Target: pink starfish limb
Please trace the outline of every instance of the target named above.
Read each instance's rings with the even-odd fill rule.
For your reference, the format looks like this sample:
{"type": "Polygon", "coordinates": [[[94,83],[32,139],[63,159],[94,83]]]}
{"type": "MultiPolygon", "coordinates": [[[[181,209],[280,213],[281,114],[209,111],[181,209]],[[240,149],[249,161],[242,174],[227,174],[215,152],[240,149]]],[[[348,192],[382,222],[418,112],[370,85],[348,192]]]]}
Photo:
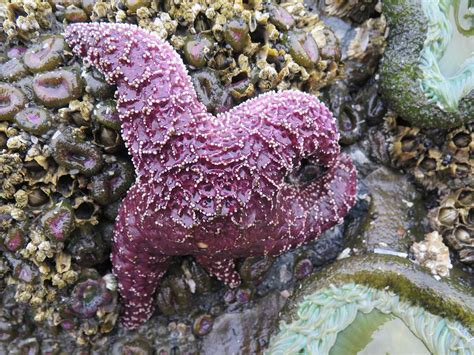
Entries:
{"type": "Polygon", "coordinates": [[[204,268],[221,280],[234,288],[241,282],[233,261],[237,258],[258,255],[277,255],[314,239],[325,230],[340,222],[355,201],[357,175],[350,159],[340,153],[336,123],[328,109],[313,96],[301,92],[289,91],[261,95],[217,116],[210,115],[198,100],[182,60],[170,45],[153,34],[132,25],[96,23],[69,25],[64,36],[75,54],[83,57],[104,74],[109,82],[117,85],[117,106],[122,126],[122,133],[136,170],[137,180],[121,204],[115,227],[112,260],[124,308],[121,320],[129,327],[136,327],[148,319],[153,311],[153,296],[159,281],[167,269],[169,257],[175,255],[193,255],[204,268]],[[292,173],[300,168],[304,158],[313,167],[313,178],[307,181],[291,181],[292,173]]]}

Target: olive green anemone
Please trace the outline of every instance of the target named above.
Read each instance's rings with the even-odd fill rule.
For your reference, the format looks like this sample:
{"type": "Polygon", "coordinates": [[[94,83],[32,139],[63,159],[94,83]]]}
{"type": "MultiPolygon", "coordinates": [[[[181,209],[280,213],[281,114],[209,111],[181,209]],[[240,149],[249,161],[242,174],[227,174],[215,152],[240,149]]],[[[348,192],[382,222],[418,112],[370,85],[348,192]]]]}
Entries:
{"type": "MultiPolygon", "coordinates": [[[[447,320],[432,314],[421,308],[402,301],[396,293],[374,289],[366,286],[353,283],[348,283],[338,286],[334,285],[306,297],[299,306],[297,319],[289,324],[283,323],[280,327],[280,331],[272,340],[269,353],[274,354],[340,354],[357,353],[371,346],[371,341],[377,341],[375,331],[380,331],[378,337],[386,337],[378,341],[378,353],[385,353],[383,347],[390,349],[396,341],[390,341],[391,336],[397,338],[404,336],[398,346],[407,345],[406,351],[414,351],[418,354],[448,354],[452,353],[467,354],[473,345],[472,337],[466,329],[460,323],[447,320]],[[345,335],[341,333],[353,323],[357,323],[345,335]],[[354,331],[358,337],[350,337],[354,331]],[[386,331],[379,329],[385,324],[386,331]],[[391,329],[395,330],[388,334],[391,329]],[[348,336],[351,341],[347,341],[348,336]]],[[[398,352],[403,353],[399,347],[398,352]]]]}
{"type": "Polygon", "coordinates": [[[308,278],[289,300],[283,314],[279,329],[271,339],[266,353],[274,355],[281,354],[314,354],[323,355],[388,353],[393,354],[470,354],[474,346],[474,338],[471,332],[474,326],[473,299],[472,293],[463,285],[435,280],[418,267],[403,258],[375,256],[356,257],[338,262],[321,273],[308,278]]]}
{"type": "Polygon", "coordinates": [[[381,66],[382,88],[384,96],[391,107],[405,119],[420,127],[455,127],[474,119],[474,3],[470,0],[386,0],[384,4],[384,11],[390,26],[390,37],[381,66]]]}

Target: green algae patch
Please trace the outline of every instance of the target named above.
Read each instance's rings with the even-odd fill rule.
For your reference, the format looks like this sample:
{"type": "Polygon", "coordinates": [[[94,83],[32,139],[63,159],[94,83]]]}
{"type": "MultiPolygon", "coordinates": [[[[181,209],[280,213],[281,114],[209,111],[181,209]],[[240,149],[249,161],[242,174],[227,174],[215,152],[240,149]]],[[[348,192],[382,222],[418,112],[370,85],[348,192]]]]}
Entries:
{"type": "Polygon", "coordinates": [[[390,26],[390,36],[380,70],[382,80],[381,86],[384,97],[390,106],[405,119],[420,127],[436,127],[445,128],[458,126],[470,120],[474,115],[474,57],[472,49],[474,38],[472,33],[471,15],[467,0],[417,0],[413,1],[403,0],[388,0],[383,3],[383,9],[390,26]],[[454,52],[457,58],[451,57],[454,52]]]}

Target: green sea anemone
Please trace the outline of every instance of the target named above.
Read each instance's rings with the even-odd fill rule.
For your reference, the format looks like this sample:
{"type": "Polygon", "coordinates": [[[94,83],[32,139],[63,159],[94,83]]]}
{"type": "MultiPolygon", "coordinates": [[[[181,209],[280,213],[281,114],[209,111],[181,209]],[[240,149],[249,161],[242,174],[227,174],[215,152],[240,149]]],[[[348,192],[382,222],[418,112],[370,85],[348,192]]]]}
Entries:
{"type": "Polygon", "coordinates": [[[468,354],[474,343],[474,339],[461,324],[432,314],[421,307],[414,306],[401,300],[394,292],[379,290],[355,283],[347,283],[339,286],[333,285],[308,296],[299,305],[296,319],[288,324],[282,322],[279,332],[272,340],[269,350],[271,354],[335,354],[362,353],[370,353],[369,348],[373,347],[372,342],[378,342],[378,353],[391,350],[393,345],[397,343],[398,352],[403,353],[401,346],[408,352],[420,354],[468,354]],[[398,342],[391,341],[393,338],[402,340],[398,342]],[[348,327],[353,328],[349,332],[348,327]]]}
{"type": "Polygon", "coordinates": [[[391,29],[389,41],[381,67],[382,81],[381,85],[385,98],[391,107],[405,119],[420,127],[455,127],[471,120],[474,114],[474,30],[473,19],[474,13],[472,3],[467,0],[424,0],[408,1],[389,0],[384,2],[384,11],[391,29]]]}
{"type": "Polygon", "coordinates": [[[391,353],[404,354],[471,354],[474,344],[472,332],[474,325],[473,299],[472,292],[460,284],[435,280],[427,276],[426,272],[404,259],[395,257],[373,255],[369,256],[354,257],[337,262],[320,273],[309,277],[289,300],[283,312],[279,329],[270,340],[266,353],[274,355],[281,354],[315,354],[322,355],[391,353]]]}
{"type": "Polygon", "coordinates": [[[474,36],[474,25],[468,30],[464,28],[462,22],[467,21],[468,7],[460,5],[460,0],[453,1],[449,0],[430,1],[424,0],[421,3],[424,12],[429,21],[425,45],[421,52],[420,65],[422,72],[421,86],[430,99],[435,102],[447,111],[456,111],[461,99],[471,92],[474,88],[474,39],[469,37],[474,36]],[[455,57],[451,53],[456,53],[455,57]]]}

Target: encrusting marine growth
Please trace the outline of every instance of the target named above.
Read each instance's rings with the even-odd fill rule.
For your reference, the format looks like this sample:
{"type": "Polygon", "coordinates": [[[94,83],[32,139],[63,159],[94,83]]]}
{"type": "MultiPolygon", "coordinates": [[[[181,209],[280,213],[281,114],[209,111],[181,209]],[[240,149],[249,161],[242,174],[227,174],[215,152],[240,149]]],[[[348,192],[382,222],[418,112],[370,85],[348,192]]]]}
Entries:
{"type": "Polygon", "coordinates": [[[65,38],[75,54],[84,58],[105,75],[108,82],[117,85],[117,107],[122,128],[122,135],[133,161],[137,178],[121,205],[115,227],[112,260],[124,308],[123,319],[125,325],[133,329],[148,319],[153,312],[153,294],[173,255],[193,255],[205,269],[230,286],[236,287],[241,279],[235,269],[234,258],[258,255],[277,255],[311,240],[340,221],[355,202],[356,174],[350,158],[340,153],[336,123],[329,110],[313,96],[295,91],[287,91],[262,95],[217,116],[211,115],[197,97],[182,60],[170,45],[153,34],[130,24],[71,24],[66,30],[65,38]]]}

